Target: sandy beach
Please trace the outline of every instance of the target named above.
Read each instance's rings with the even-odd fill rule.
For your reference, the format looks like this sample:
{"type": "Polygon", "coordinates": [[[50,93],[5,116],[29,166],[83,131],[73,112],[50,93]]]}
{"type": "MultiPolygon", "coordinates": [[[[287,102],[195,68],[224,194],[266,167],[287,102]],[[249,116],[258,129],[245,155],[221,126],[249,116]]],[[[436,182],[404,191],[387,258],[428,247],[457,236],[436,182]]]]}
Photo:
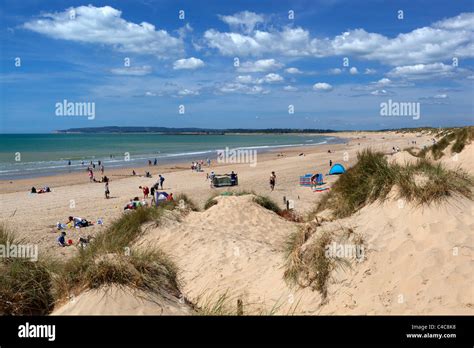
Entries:
{"type": "MultiPolygon", "coordinates": [[[[145,227],[146,232],[136,245],[155,245],[168,254],[179,267],[183,296],[192,301],[213,301],[222,293],[245,300],[247,313],[266,313],[278,304],[277,314],[402,314],[470,313],[473,305],[471,255],[474,204],[469,199],[456,199],[445,204],[423,207],[407,204],[407,209],[399,209],[396,201],[369,205],[351,217],[326,223],[323,227],[329,230],[348,228],[363,234],[368,242],[369,256],[365,262],[356,265],[348,272],[336,272],[328,289],[330,301],[324,305],[318,291],[291,288],[283,280],[283,245],[290,234],[296,231],[298,225],[285,220],[251,202],[249,196],[236,197],[219,197],[218,206],[204,211],[191,212],[183,218],[169,217],[158,227],[145,227]],[[410,299],[393,305],[401,295],[410,299]],[[453,248],[459,248],[456,259],[451,256],[453,248]]],[[[296,212],[303,216],[313,209],[323,194],[299,185],[299,175],[322,172],[329,187],[338,176],[327,176],[330,160],[350,168],[357,161],[357,152],[367,148],[385,153],[391,162],[403,163],[414,161],[414,157],[403,151],[392,155],[392,147],[407,148],[415,141],[420,148],[432,145],[432,136],[412,133],[380,132],[350,132],[336,134],[347,141],[341,144],[313,146],[280,150],[259,155],[257,165],[253,167],[245,163],[212,165],[200,173],[191,171],[187,163],[170,166],[137,168],[138,175],[149,169],[154,177],[128,176],[129,169],[104,173],[110,178],[111,199],[105,199],[103,184],[88,182],[87,173],[1,182],[1,222],[15,230],[20,237],[39,246],[40,255],[65,259],[77,253],[76,247],[58,247],[56,222],[65,222],[69,214],[95,221],[100,218],[105,224],[79,229],[67,230],[67,237],[75,241],[81,236],[95,235],[123,214],[123,207],[132,197],[141,196],[140,185],[153,186],[160,172],[165,178],[164,190],[175,195],[184,193],[201,208],[208,197],[227,191],[250,191],[270,197],[283,208],[283,198],[294,200],[296,212]],[[218,173],[238,172],[239,186],[231,188],[211,188],[205,174],[211,171],[218,173]],[[53,192],[37,195],[28,194],[30,186],[48,184],[53,192]],[[277,172],[276,190],[271,191],[268,182],[271,171],[277,172]]],[[[54,314],[189,314],[191,310],[175,299],[162,299],[163,305],[150,306],[150,300],[140,300],[112,287],[108,292],[108,306],[103,303],[104,292],[96,290],[79,295],[77,302],[59,308],[54,314]]],[[[452,168],[461,167],[473,173],[472,148],[470,144],[454,163],[447,155],[443,161],[452,168]]]]}
{"type": "MultiPolygon", "coordinates": [[[[30,242],[39,244],[40,253],[67,254],[73,250],[56,247],[56,222],[66,222],[68,216],[73,215],[93,221],[103,219],[105,226],[123,213],[123,206],[134,196],[143,196],[138,186],[145,185],[151,187],[158,179],[158,173],[163,174],[165,178],[164,191],[171,192],[175,195],[183,192],[200,206],[213,194],[230,190],[225,188],[212,189],[206,179],[206,172],[227,173],[234,171],[239,175],[239,185],[231,190],[246,190],[270,196],[279,204],[283,204],[283,196],[295,200],[295,210],[302,214],[311,209],[319,198],[319,194],[303,187],[299,187],[299,176],[308,173],[320,172],[326,175],[330,169],[329,160],[349,166],[355,162],[357,151],[365,147],[369,147],[389,153],[393,146],[407,147],[412,140],[416,140],[420,144],[430,144],[430,137],[420,138],[408,134],[403,137],[390,133],[340,133],[338,136],[348,140],[347,144],[312,146],[279,150],[258,155],[255,168],[246,163],[236,164],[217,164],[214,159],[210,168],[205,167],[203,172],[199,173],[190,170],[190,163],[174,164],[170,166],[156,166],[136,168],[137,176],[133,177],[130,169],[119,169],[104,172],[110,179],[111,199],[104,199],[104,183],[90,183],[86,172],[29,179],[0,181],[1,209],[0,220],[16,230],[30,242]],[[48,185],[53,192],[42,194],[29,194],[32,186],[40,187],[48,185]],[[275,171],[277,175],[277,184],[274,192],[270,192],[268,181],[271,171],[275,171]],[[145,171],[150,171],[153,177],[149,178],[142,177],[145,171]]],[[[76,240],[80,234],[93,234],[103,226],[94,226],[77,232],[72,230],[70,237],[76,240]]],[[[328,177],[329,182],[337,178],[328,177]]]]}

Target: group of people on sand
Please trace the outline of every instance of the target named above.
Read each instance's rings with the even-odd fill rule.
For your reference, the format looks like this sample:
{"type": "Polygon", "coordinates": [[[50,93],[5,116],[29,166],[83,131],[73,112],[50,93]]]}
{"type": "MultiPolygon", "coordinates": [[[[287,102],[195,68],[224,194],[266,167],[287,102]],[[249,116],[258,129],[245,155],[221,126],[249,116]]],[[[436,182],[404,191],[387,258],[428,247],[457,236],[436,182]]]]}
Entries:
{"type": "Polygon", "coordinates": [[[203,168],[206,162],[207,167],[210,167],[211,165],[211,161],[208,157],[205,162],[202,159],[198,161],[193,161],[191,165],[191,170],[194,171],[199,172],[203,171],[202,167],[203,168]]]}
{"type": "MultiPolygon", "coordinates": [[[[151,204],[155,203],[155,194],[159,189],[163,190],[163,186],[165,179],[163,175],[159,174],[158,177],[158,181],[153,185],[152,185],[150,189],[148,186],[142,185],[138,188],[142,191],[143,195],[143,199],[145,200],[149,198],[149,195],[151,195],[151,200],[152,198],[151,204]]],[[[170,200],[172,200],[172,194],[170,194],[171,198],[170,200]]]]}
{"type": "Polygon", "coordinates": [[[45,186],[42,188],[40,188],[38,189],[33,186],[34,187],[32,187],[30,192],[33,194],[38,194],[51,192],[51,190],[49,186],[45,186]]]}

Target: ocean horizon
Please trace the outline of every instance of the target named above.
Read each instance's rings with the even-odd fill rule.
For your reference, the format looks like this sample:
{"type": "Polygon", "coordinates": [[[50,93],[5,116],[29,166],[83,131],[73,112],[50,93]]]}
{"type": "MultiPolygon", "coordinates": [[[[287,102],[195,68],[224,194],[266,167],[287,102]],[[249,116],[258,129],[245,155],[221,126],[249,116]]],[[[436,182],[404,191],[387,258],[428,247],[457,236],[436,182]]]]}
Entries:
{"type": "Polygon", "coordinates": [[[280,148],[340,143],[344,140],[333,136],[294,134],[197,135],[189,134],[172,135],[155,133],[134,133],[130,134],[0,134],[0,180],[8,180],[46,176],[85,171],[92,160],[95,164],[100,160],[106,169],[117,168],[136,168],[146,166],[149,160],[153,161],[156,159],[159,165],[205,159],[209,158],[214,162],[217,158],[217,151],[226,148],[256,150],[257,154],[280,148]]]}

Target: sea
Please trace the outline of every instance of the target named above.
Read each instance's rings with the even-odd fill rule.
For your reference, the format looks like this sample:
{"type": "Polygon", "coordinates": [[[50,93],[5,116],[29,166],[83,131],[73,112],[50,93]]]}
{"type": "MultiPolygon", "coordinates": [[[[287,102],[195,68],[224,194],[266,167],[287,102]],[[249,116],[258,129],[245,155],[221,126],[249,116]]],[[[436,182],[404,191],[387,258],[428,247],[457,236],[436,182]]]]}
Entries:
{"type": "Polygon", "coordinates": [[[100,159],[106,170],[112,168],[135,168],[147,166],[149,160],[157,160],[158,165],[199,160],[209,158],[212,162],[217,160],[217,151],[227,149],[254,150],[257,154],[280,148],[304,146],[317,146],[323,144],[335,144],[345,141],[337,137],[318,135],[286,134],[236,134],[212,135],[182,134],[178,135],[150,133],[120,134],[0,134],[0,180],[8,180],[46,176],[85,171],[92,160],[96,164],[100,159]]]}

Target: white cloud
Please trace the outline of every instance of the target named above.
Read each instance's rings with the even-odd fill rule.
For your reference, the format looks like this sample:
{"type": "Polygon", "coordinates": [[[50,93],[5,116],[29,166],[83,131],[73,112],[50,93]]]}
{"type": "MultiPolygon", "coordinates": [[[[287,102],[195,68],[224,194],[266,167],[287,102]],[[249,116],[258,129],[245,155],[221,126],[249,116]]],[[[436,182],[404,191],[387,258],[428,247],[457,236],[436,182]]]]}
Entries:
{"type": "Polygon", "coordinates": [[[334,88],[329,84],[324,82],[320,82],[313,85],[313,90],[318,91],[330,91],[334,88]]]}
{"type": "Polygon", "coordinates": [[[260,56],[264,54],[276,53],[285,56],[312,56],[317,57],[340,56],[350,56],[368,60],[374,60],[393,66],[417,63],[431,63],[449,59],[453,57],[464,58],[474,57],[474,44],[472,40],[473,31],[474,13],[464,13],[457,16],[435,23],[431,26],[422,27],[406,33],[401,33],[392,38],[376,33],[370,33],[362,29],[353,29],[331,38],[311,38],[308,31],[299,27],[295,28],[285,27],[281,30],[273,29],[266,31],[254,30],[245,34],[230,32],[219,32],[213,29],[207,30],[204,35],[204,39],[209,47],[217,49],[221,54],[231,56],[260,56]]]}
{"type": "Polygon", "coordinates": [[[69,8],[62,12],[48,13],[43,14],[37,19],[25,23],[24,28],[53,38],[85,43],[108,45],[119,51],[154,55],[161,58],[167,58],[183,54],[184,50],[183,41],[179,38],[173,37],[164,30],[156,30],[155,26],[146,22],[138,24],[127,21],[121,17],[122,12],[109,6],[99,7],[89,5],[69,8]]]}
{"type": "Polygon", "coordinates": [[[258,84],[267,83],[274,83],[281,82],[284,80],[283,77],[278,74],[274,73],[270,73],[265,76],[257,81],[258,84]]]}
{"type": "Polygon", "coordinates": [[[253,84],[255,82],[251,75],[241,75],[236,77],[236,81],[239,83],[246,84],[253,84]]]}
{"type": "Polygon", "coordinates": [[[178,91],[178,95],[182,96],[199,95],[199,91],[195,90],[185,89],[178,91]]]}
{"type": "Polygon", "coordinates": [[[152,70],[151,66],[146,65],[144,66],[139,66],[135,67],[133,66],[120,68],[110,69],[111,73],[118,75],[142,76],[150,74],[152,70]]]}
{"type": "Polygon", "coordinates": [[[157,96],[157,94],[153,92],[147,91],[145,94],[145,96],[157,96]]]}
{"type": "Polygon", "coordinates": [[[262,87],[257,85],[251,86],[238,83],[227,83],[225,84],[219,88],[219,91],[223,93],[232,93],[251,94],[249,95],[256,94],[266,94],[270,92],[262,87]]]}
{"type": "Polygon", "coordinates": [[[464,69],[455,67],[451,65],[447,65],[442,63],[434,63],[430,64],[420,64],[404,66],[400,66],[393,69],[386,74],[389,76],[395,78],[400,78],[414,80],[437,78],[441,78],[452,77],[469,73],[469,71],[464,69]]]}
{"type": "Polygon", "coordinates": [[[253,61],[248,61],[241,64],[241,65],[237,70],[240,72],[263,72],[271,70],[275,70],[279,69],[284,66],[282,65],[284,64],[279,63],[274,59],[261,59],[263,60],[259,60],[252,62],[253,61]]]}
{"type": "Polygon", "coordinates": [[[297,68],[293,67],[289,67],[291,68],[287,68],[285,71],[290,74],[300,74],[303,72],[301,71],[297,68]]]}
{"type": "Polygon", "coordinates": [[[379,89],[381,90],[375,90],[369,93],[372,95],[377,96],[383,96],[392,95],[393,93],[388,91],[384,89],[379,89]]]}
{"type": "Polygon", "coordinates": [[[376,72],[376,70],[375,69],[367,68],[366,68],[364,72],[364,74],[369,75],[375,74],[376,72]]]}
{"type": "Polygon", "coordinates": [[[433,27],[451,30],[474,30],[474,20],[473,22],[474,17],[473,13],[461,13],[460,15],[439,21],[434,23],[433,27]]]}
{"type": "Polygon", "coordinates": [[[294,87],[295,86],[287,85],[289,86],[285,86],[283,89],[286,91],[295,92],[293,91],[298,91],[298,88],[294,87]]]}
{"type": "Polygon", "coordinates": [[[426,104],[448,104],[449,102],[449,96],[446,94],[437,94],[437,95],[426,97],[419,98],[419,100],[426,104]]]}
{"type": "Polygon", "coordinates": [[[249,33],[253,31],[257,23],[263,23],[264,19],[263,15],[255,14],[257,13],[246,11],[242,12],[236,13],[233,15],[218,15],[219,18],[224,22],[229,25],[232,30],[238,31],[242,31],[246,33],[249,33]]]}
{"type": "Polygon", "coordinates": [[[342,73],[342,69],[338,68],[332,68],[334,69],[330,69],[329,72],[329,73],[334,75],[338,75],[342,73]]]}
{"type": "Polygon", "coordinates": [[[351,75],[359,74],[358,73],[358,69],[355,67],[351,67],[349,71],[351,75]]]}
{"type": "Polygon", "coordinates": [[[383,78],[379,80],[374,84],[376,84],[381,86],[385,86],[390,84],[393,82],[388,78],[383,78]]]}
{"type": "Polygon", "coordinates": [[[218,49],[221,54],[228,56],[250,56],[248,55],[259,56],[273,52],[286,56],[294,56],[309,55],[309,52],[304,53],[303,50],[308,46],[309,38],[309,32],[300,28],[286,28],[281,31],[276,31],[268,32],[256,30],[247,35],[233,32],[219,32],[213,29],[207,30],[204,34],[204,39],[209,47],[218,49]]]}
{"type": "Polygon", "coordinates": [[[200,59],[192,57],[191,58],[183,59],[176,60],[173,65],[173,69],[175,70],[188,69],[196,69],[204,66],[204,62],[200,59]]]}

